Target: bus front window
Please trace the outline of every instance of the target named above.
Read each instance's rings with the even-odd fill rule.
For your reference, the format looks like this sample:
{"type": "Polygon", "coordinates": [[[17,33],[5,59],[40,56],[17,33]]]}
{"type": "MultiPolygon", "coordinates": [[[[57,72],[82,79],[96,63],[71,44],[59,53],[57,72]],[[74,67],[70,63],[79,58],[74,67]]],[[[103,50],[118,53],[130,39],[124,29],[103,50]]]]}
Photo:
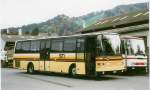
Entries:
{"type": "Polygon", "coordinates": [[[121,43],[119,35],[104,35],[102,41],[103,46],[104,50],[104,54],[107,55],[111,56],[116,55],[120,55],[121,54],[120,51],[120,45],[121,43]]]}
{"type": "Polygon", "coordinates": [[[130,55],[145,55],[145,49],[144,40],[142,39],[128,39],[126,45],[127,43],[127,48],[126,46],[127,50],[127,54],[130,55]]]}

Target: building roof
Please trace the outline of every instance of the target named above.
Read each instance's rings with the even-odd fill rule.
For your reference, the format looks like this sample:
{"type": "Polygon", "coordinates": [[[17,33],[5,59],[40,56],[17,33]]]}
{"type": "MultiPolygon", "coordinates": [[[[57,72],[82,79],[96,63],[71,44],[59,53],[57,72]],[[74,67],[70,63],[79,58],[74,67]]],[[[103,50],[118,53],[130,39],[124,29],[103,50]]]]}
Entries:
{"type": "Polygon", "coordinates": [[[33,39],[46,38],[49,36],[27,36],[13,35],[2,35],[1,38],[6,42],[14,42],[20,40],[24,40],[33,39]]]}
{"type": "Polygon", "coordinates": [[[111,29],[120,28],[124,27],[137,25],[147,23],[149,22],[149,13],[148,9],[145,9],[145,10],[134,12],[125,14],[118,16],[111,17],[103,19],[104,20],[99,20],[94,24],[88,27],[81,31],[79,32],[83,33],[86,33],[96,31],[100,31],[107,30],[111,29]]]}

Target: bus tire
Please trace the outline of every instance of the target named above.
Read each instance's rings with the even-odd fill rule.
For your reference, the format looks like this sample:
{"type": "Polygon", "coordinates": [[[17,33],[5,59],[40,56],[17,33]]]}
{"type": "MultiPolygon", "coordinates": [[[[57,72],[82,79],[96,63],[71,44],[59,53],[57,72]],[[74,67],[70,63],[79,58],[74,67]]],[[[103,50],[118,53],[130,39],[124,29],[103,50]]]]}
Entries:
{"type": "Polygon", "coordinates": [[[76,69],[75,64],[72,64],[69,69],[69,74],[72,78],[73,77],[76,75],[76,69]]]}
{"type": "Polygon", "coordinates": [[[27,73],[32,74],[34,73],[34,65],[31,63],[29,63],[27,67],[27,73]]]}

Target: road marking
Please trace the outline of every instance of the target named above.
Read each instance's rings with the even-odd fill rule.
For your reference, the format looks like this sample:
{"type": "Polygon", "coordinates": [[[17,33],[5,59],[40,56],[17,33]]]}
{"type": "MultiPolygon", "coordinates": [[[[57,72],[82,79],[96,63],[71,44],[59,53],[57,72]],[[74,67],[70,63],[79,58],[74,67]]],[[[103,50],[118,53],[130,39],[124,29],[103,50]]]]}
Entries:
{"type": "Polygon", "coordinates": [[[46,80],[34,77],[33,77],[26,75],[21,75],[25,77],[26,77],[37,80],[49,83],[62,86],[69,87],[69,88],[72,87],[72,86],[65,84],[53,81],[46,80]]]}

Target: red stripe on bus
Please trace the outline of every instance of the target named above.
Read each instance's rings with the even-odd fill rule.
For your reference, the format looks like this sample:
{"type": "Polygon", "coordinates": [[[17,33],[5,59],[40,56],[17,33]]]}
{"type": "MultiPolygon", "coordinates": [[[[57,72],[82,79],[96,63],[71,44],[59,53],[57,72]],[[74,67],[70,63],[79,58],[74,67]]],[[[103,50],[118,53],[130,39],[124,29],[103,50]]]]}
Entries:
{"type": "Polygon", "coordinates": [[[122,58],[125,59],[148,59],[146,58],[122,58]]]}

